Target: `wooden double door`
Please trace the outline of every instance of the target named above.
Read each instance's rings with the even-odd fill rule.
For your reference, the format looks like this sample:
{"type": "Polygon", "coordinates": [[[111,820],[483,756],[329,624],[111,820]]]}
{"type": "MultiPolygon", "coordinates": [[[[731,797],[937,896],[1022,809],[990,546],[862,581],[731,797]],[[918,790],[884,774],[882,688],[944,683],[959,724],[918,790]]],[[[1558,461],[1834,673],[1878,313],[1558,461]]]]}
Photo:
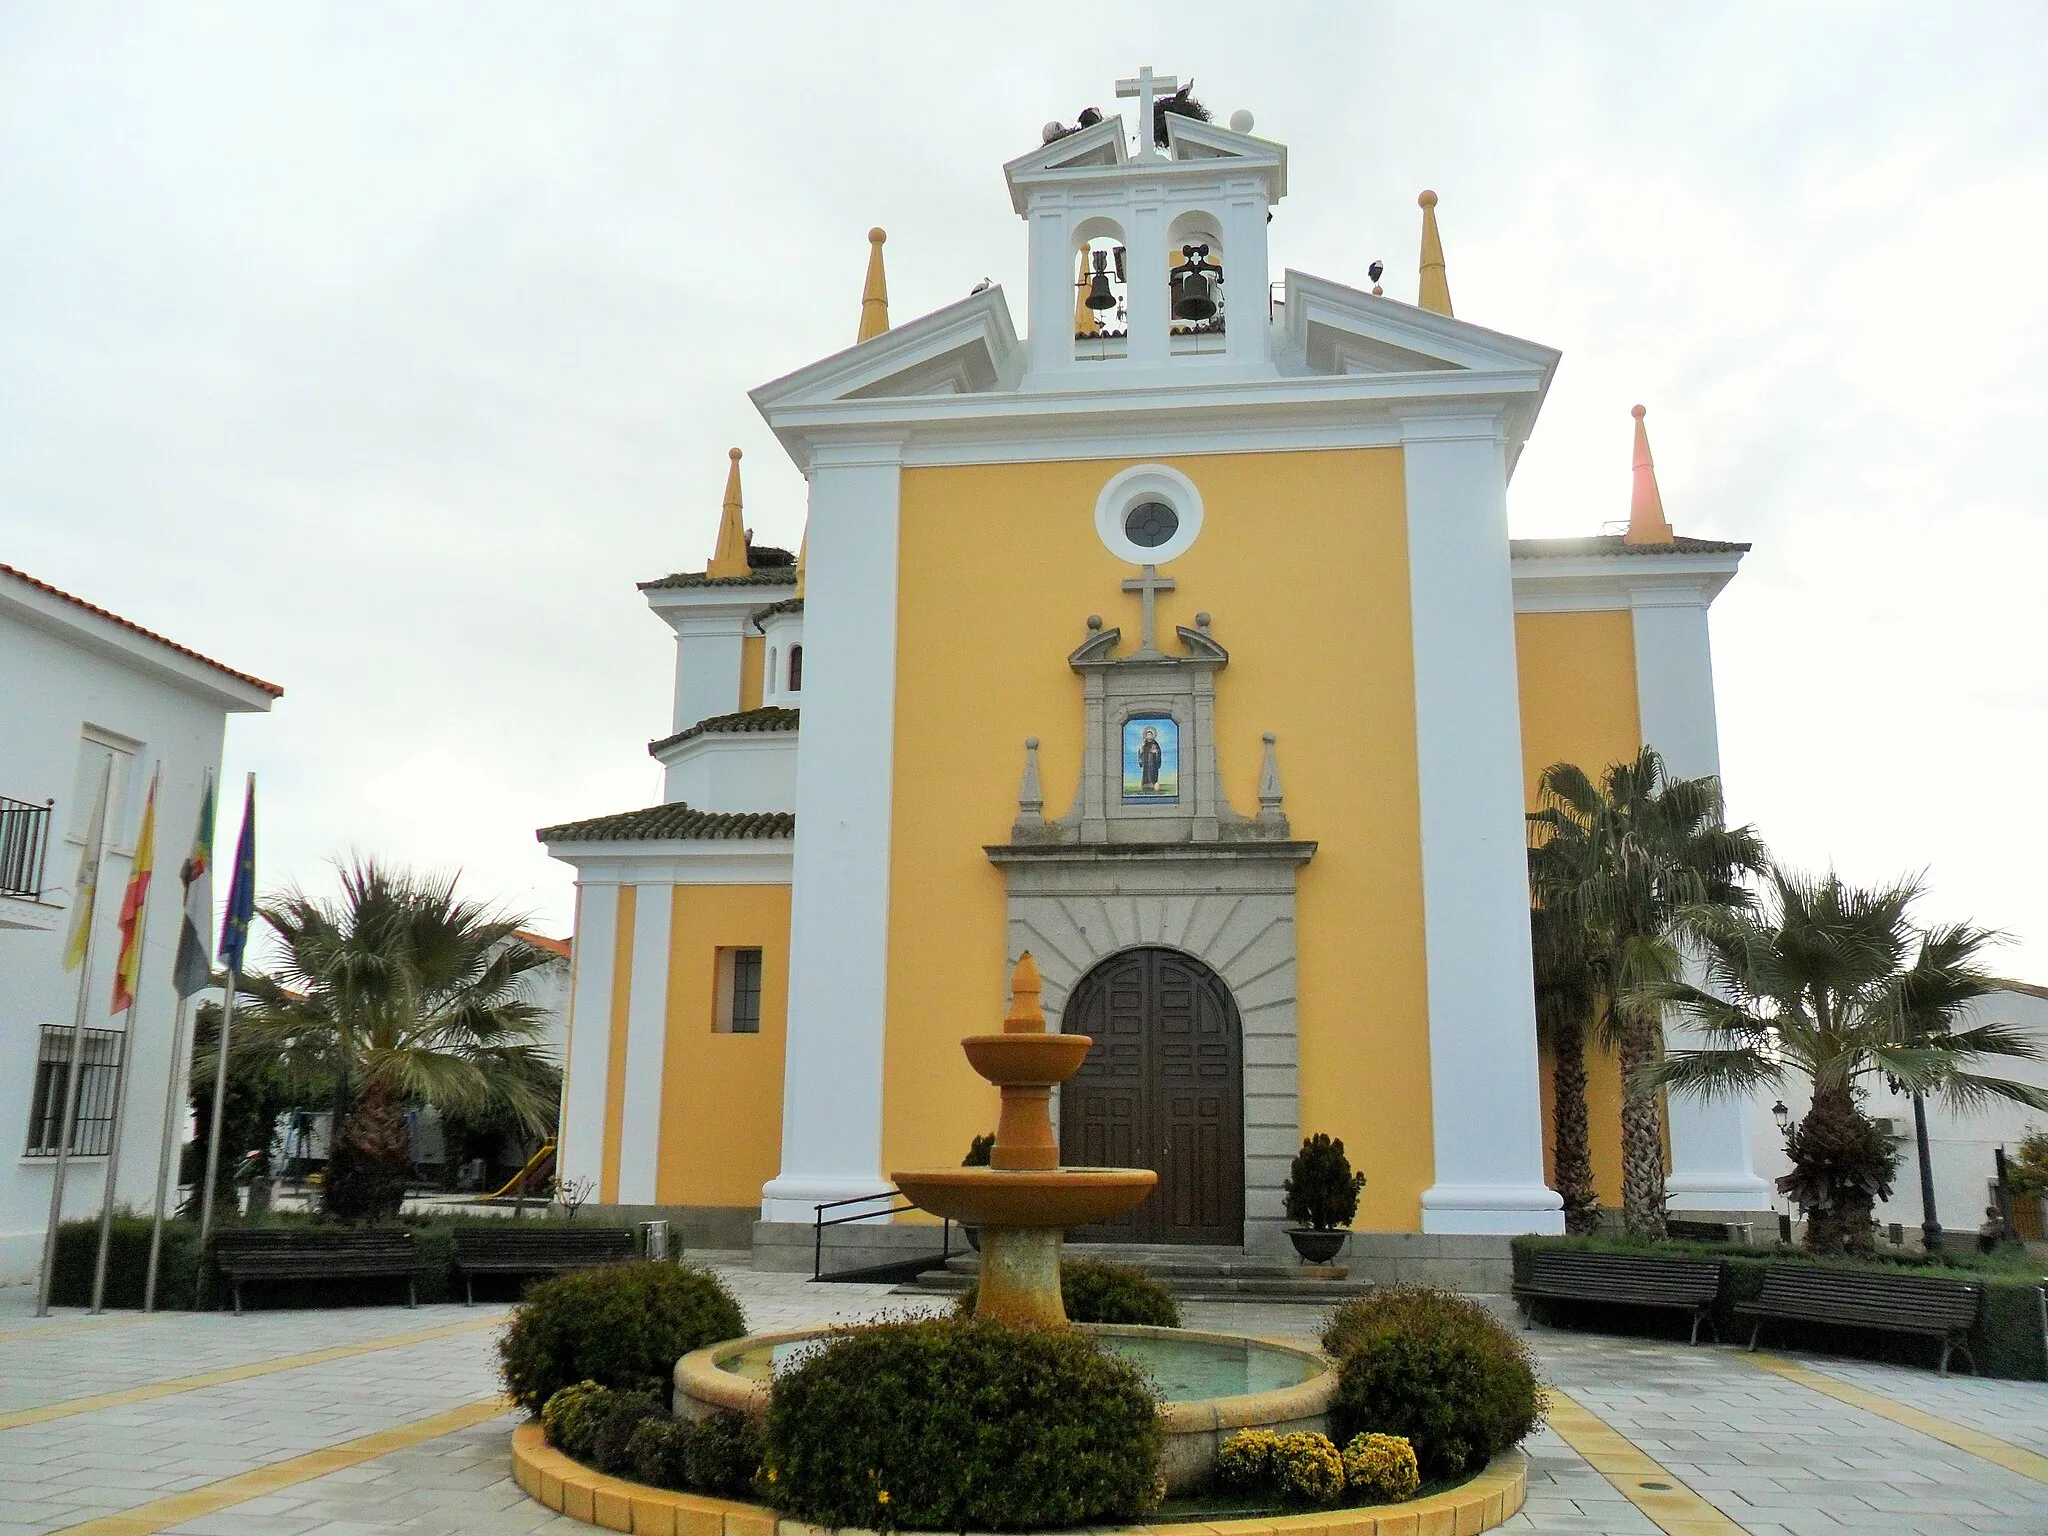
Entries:
{"type": "Polygon", "coordinates": [[[1075,1233],[1085,1241],[1241,1245],[1244,1208],[1242,1032],[1234,1002],[1221,979],[1205,965],[1175,950],[1149,947],[1122,951],[1100,963],[1076,984],[1062,1013],[1062,1030],[1091,1036],[1095,1042],[1079,1072],[1060,1090],[1062,1162],[1070,1166],[1146,1167],[1160,1174],[1157,1190],[1130,1215],[1075,1233]]]}

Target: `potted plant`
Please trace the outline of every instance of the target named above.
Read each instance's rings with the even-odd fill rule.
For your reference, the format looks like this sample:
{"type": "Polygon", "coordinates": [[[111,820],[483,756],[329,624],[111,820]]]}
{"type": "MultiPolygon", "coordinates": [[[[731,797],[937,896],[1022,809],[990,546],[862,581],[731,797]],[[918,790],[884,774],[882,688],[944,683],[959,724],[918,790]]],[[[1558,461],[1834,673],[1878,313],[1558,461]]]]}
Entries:
{"type": "MultiPolygon", "coordinates": [[[[990,1167],[996,1138],[993,1133],[975,1136],[962,1163],[963,1167],[990,1167]]],[[[980,1251],[979,1229],[975,1226],[963,1226],[963,1230],[970,1245],[976,1252],[980,1251]]]]}
{"type": "Polygon", "coordinates": [[[1305,1139],[1290,1168],[1290,1175],[1283,1185],[1286,1217],[1293,1225],[1287,1234],[1305,1264],[1326,1264],[1338,1254],[1356,1212],[1365,1177],[1352,1171],[1341,1140],[1320,1133],[1305,1139]]]}

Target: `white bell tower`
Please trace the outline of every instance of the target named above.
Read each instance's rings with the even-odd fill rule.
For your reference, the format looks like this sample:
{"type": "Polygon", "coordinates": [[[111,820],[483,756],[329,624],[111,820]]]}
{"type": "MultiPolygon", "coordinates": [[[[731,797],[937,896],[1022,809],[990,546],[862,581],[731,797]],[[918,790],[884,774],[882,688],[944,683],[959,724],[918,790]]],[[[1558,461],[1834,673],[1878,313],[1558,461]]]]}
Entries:
{"type": "Polygon", "coordinates": [[[1004,167],[1014,206],[1029,228],[1029,366],[1022,388],[1129,387],[1197,373],[1206,380],[1270,377],[1275,373],[1269,309],[1268,212],[1287,190],[1285,146],[1251,137],[1249,114],[1237,114],[1230,129],[1171,112],[1165,115],[1168,144],[1162,149],[1153,142],[1154,99],[1178,88],[1173,77],[1154,76],[1149,66],[1116,85],[1118,95],[1138,98],[1139,129],[1133,146],[1119,115],[1070,131],[1049,123],[1044,146],[1004,167]],[[1187,246],[1207,246],[1206,264],[1221,268],[1213,317],[1175,317],[1175,274],[1187,246]],[[1121,256],[1103,265],[1114,307],[1091,311],[1082,303],[1092,272],[1083,273],[1083,252],[1121,256]]]}

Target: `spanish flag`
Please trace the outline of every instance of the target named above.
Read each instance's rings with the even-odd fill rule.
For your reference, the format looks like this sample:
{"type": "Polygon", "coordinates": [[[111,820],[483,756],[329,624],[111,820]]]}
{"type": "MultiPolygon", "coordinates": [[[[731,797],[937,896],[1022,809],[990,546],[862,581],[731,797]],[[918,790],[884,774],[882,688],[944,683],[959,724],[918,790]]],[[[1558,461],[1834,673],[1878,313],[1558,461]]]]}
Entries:
{"type": "Polygon", "coordinates": [[[122,936],[115,976],[112,1012],[119,1013],[133,1008],[142,960],[143,915],[152,873],[156,801],[161,772],[160,764],[153,775],[141,822],[130,878],[125,891],[117,924],[122,936]]]}

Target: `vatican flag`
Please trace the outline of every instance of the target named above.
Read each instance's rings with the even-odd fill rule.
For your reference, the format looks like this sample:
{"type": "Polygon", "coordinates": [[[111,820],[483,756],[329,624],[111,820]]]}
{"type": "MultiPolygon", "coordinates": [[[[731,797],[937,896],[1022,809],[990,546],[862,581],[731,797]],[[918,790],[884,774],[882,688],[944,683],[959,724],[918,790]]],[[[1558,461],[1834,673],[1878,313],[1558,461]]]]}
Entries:
{"type": "Polygon", "coordinates": [[[80,859],[79,871],[72,890],[72,922],[63,961],[66,970],[75,970],[84,964],[89,946],[96,904],[96,890],[99,874],[113,761],[110,755],[105,763],[80,859]]]}

